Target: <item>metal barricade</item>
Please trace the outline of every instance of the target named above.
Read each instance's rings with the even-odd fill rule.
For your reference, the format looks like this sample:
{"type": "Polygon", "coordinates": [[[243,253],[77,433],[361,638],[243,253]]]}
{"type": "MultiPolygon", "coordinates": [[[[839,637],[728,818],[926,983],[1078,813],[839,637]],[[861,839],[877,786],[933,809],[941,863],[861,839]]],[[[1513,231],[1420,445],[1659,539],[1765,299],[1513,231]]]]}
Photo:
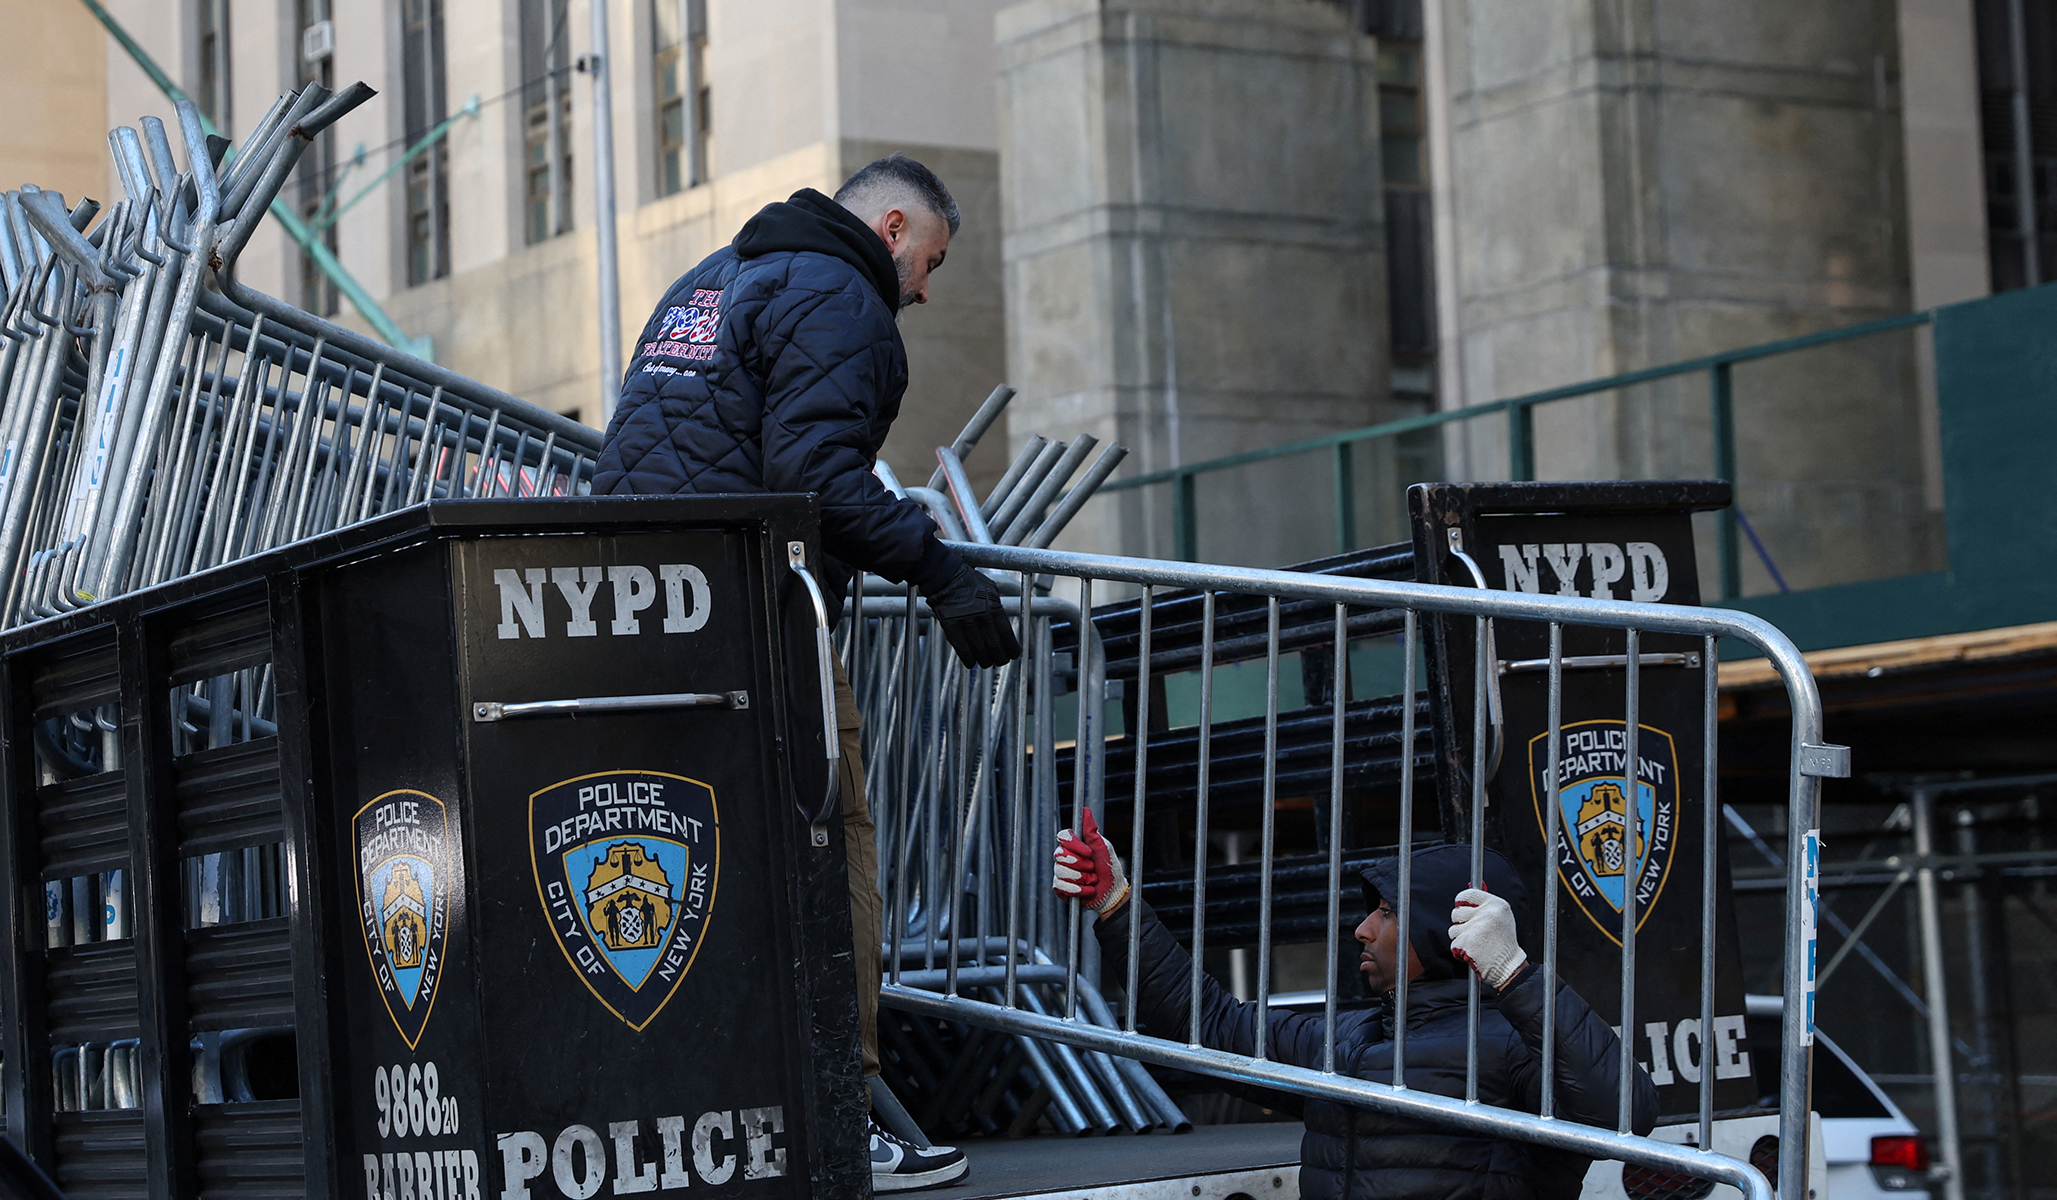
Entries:
{"type": "MultiPolygon", "coordinates": [[[[879,827],[888,950],[883,1003],[904,1011],[1004,1032],[1072,1057],[1033,1060],[1042,1085],[1074,1105],[1061,1126],[1113,1125],[1105,1111],[1140,1097],[1123,1090],[1141,1062],[1432,1121],[1447,1128],[1528,1142],[1732,1185],[1754,1200],[1770,1200],[1771,1186],[1756,1167],[1710,1149],[1715,1071],[1700,1071],[1697,1141],[1684,1146],[1631,1133],[1629,1091],[1637,1067],[1630,1036],[1621,1038],[1620,1125],[1610,1132],[1562,1119],[1546,1086],[1537,1113],[1480,1103],[1475,1052],[1462,1099],[1406,1087],[1403,1033],[1390,1086],[1337,1073],[1335,1041],[1346,732],[1345,689],[1333,687],[1329,718],[1325,1042],[1319,1064],[1269,1059],[1260,1032],[1254,1056],[1201,1047],[1198,1019],[1207,926],[1207,853],[1217,666],[1233,658],[1264,661],[1261,848],[1255,998],[1261,1012],[1269,1005],[1283,630],[1301,652],[1332,651],[1336,678],[1344,677],[1348,642],[1373,614],[1400,632],[1411,689],[1430,617],[1471,618],[1478,646],[1490,646],[1495,623],[1535,622],[1549,631],[1549,845],[1559,837],[1557,791],[1566,626],[1626,631],[1623,764],[1637,763],[1642,633],[1685,634],[1702,640],[1705,757],[1700,979],[1701,1030],[1714,1028],[1714,981],[1717,659],[1724,637],[1763,652],[1784,679],[1794,716],[1790,770],[1785,989],[1777,1187],[1790,1197],[1806,1187],[1818,778],[1847,773],[1847,752],[1821,744],[1820,700],[1796,647],[1764,620],[1729,611],[1295,572],[1198,565],[959,542],[951,548],[1002,582],[1026,654],[1000,670],[966,670],[951,655],[912,588],[865,590],[843,640],[871,742],[868,782],[879,827]],[[1101,699],[1112,682],[1135,688],[1132,729],[1148,730],[1153,678],[1170,664],[1153,656],[1155,599],[1170,589],[1191,589],[1183,602],[1177,669],[1199,672],[1191,932],[1193,1028],[1185,1041],[1136,1032],[1136,923],[1132,923],[1125,1010],[1118,1018],[1093,983],[1096,965],[1076,901],[1059,905],[1048,888],[1052,835],[1105,801],[1108,738],[1101,699]],[[1095,600],[1136,599],[1137,626],[1121,629],[1120,678],[1112,680],[1095,600]],[[1076,717],[1064,731],[1055,727],[1060,675],[1080,681],[1076,717]],[[1053,652],[1053,629],[1071,625],[1076,661],[1053,652]],[[1234,614],[1234,647],[1216,639],[1217,624],[1234,614]],[[1070,787],[1060,795],[1059,756],[1071,751],[1070,787]]],[[[1481,879],[1486,820],[1489,655],[1477,655],[1469,753],[1471,878],[1481,879]]],[[[1399,847],[1414,845],[1416,704],[1398,704],[1399,847]]],[[[1134,838],[1122,851],[1138,884],[1149,869],[1143,836],[1150,737],[1133,739],[1134,838]]],[[[1634,1030],[1636,889],[1625,886],[1620,928],[1622,981],[1620,1030],[1634,1030]]],[[[1546,973],[1557,967],[1557,886],[1543,891],[1545,943],[1535,957],[1546,973]]],[[[1546,1005],[1542,1079],[1554,1079],[1555,998],[1546,1005]]],[[[1398,922],[1411,929],[1407,856],[1402,854],[1398,922]]],[[[1475,1049],[1482,998],[1474,978],[1467,1009],[1475,1049]]],[[[1409,989],[1400,983],[1396,1028],[1405,1030],[1409,989]]]]}
{"type": "Polygon", "coordinates": [[[373,94],[361,83],[334,94],[314,83],[277,101],[230,161],[227,141],[207,138],[193,105],[178,101],[181,170],[164,124],[153,117],[109,133],[114,163],[126,195],[94,226],[100,206],[89,200],[68,211],[57,194],[26,187],[0,201],[0,336],[0,579],[0,627],[19,625],[337,529],[429,498],[579,494],[587,490],[600,433],[258,293],[235,279],[235,260],[307,146],[320,131],[373,94]]]}

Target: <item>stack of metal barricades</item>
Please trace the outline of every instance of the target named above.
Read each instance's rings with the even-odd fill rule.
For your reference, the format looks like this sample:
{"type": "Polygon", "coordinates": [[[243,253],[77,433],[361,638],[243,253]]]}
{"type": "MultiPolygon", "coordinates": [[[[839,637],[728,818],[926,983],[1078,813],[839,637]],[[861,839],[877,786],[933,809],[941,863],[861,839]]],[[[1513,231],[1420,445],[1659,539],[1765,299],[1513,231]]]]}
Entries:
{"type": "Polygon", "coordinates": [[[114,165],[126,195],[107,209],[27,186],[0,201],[0,335],[0,579],[0,628],[18,625],[327,532],[431,497],[569,495],[587,490],[599,433],[252,290],[235,279],[235,261],[313,137],[373,94],[361,83],[334,94],[312,84],[278,100],[239,148],[206,133],[190,101],[177,102],[182,167],[165,124],[152,116],[109,133],[114,165]]]}
{"type": "MultiPolygon", "coordinates": [[[[583,494],[588,489],[599,433],[253,290],[235,279],[236,260],[314,136],[373,94],[361,83],[333,95],[317,84],[280,98],[239,148],[206,133],[190,101],[177,101],[177,137],[155,116],[110,131],[109,146],[124,196],[108,207],[28,186],[0,197],[0,629],[13,628],[332,531],[431,498],[583,494]]],[[[173,735],[180,753],[224,748],[276,733],[277,682],[270,663],[175,687],[173,735]]],[[[44,885],[48,945],[84,946],[131,937],[128,871],[116,868],[44,885]]],[[[214,854],[187,862],[186,899],[194,928],[251,916],[245,897],[276,891],[276,846],[214,854]]],[[[76,1047],[56,1063],[60,1110],[133,1108],[138,1092],[134,1041],[76,1047]]],[[[40,760],[74,776],[121,769],[120,708],[109,703],[38,725],[40,760]]]]}
{"type": "MultiPolygon", "coordinates": [[[[1020,887],[1021,873],[998,861],[1058,826],[1054,706],[1071,656],[1052,652],[1051,622],[1079,627],[1079,605],[1009,577],[1003,583],[1009,613],[1021,615],[1023,658],[995,671],[965,671],[934,626],[918,590],[863,576],[839,635],[868,731],[867,788],[880,831],[887,979],[914,987],[962,986],[999,1000],[1003,989],[1042,1011],[1065,1011],[1064,937],[1058,908],[1046,893],[1020,887]],[[1035,811],[1023,817],[993,804],[994,778],[1033,769],[1043,773],[1035,811]],[[1013,954],[1003,930],[1014,925],[1013,954]]],[[[942,1130],[1025,1133],[1044,1120],[1064,1134],[1132,1132],[1190,1127],[1187,1116],[1136,1061],[1018,1035],[919,1028],[887,1013],[881,1031],[896,1083],[921,1094],[922,1122],[942,1130]],[[932,1061],[947,1086],[927,1089],[899,1075],[915,1060],[932,1061]]],[[[904,486],[883,463],[876,470],[888,487],[925,507],[948,538],[983,545],[1048,547],[1128,454],[1118,442],[1093,455],[1097,440],[1084,434],[1068,442],[1032,434],[985,496],[972,486],[963,462],[1003,414],[1015,391],[996,388],[951,445],[936,448],[938,467],[926,486],[904,486]]],[[[1084,1018],[1115,1029],[1114,1013],[1089,979],[1080,985],[1084,1018]]]]}

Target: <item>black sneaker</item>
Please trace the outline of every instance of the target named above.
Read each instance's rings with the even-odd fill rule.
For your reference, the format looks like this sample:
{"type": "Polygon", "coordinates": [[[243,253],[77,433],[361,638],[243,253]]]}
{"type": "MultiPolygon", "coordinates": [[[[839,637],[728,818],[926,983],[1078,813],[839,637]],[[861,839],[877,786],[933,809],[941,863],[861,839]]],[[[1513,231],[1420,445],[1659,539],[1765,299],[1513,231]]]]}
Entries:
{"type": "Polygon", "coordinates": [[[870,1150],[874,1191],[878,1193],[919,1190],[946,1185],[962,1179],[968,1171],[968,1161],[962,1151],[952,1147],[934,1146],[923,1149],[903,1140],[885,1129],[874,1119],[870,1125],[870,1150]]]}

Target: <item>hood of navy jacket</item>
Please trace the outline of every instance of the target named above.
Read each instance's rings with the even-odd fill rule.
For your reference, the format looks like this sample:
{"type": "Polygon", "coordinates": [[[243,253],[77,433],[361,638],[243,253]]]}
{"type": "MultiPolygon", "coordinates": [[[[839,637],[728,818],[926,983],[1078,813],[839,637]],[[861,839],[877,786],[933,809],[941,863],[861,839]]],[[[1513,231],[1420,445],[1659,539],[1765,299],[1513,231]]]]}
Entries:
{"type": "MultiPolygon", "coordinates": [[[[1470,973],[1452,953],[1448,933],[1454,897],[1471,885],[1470,847],[1462,845],[1437,845],[1416,850],[1412,856],[1408,940],[1424,969],[1417,982],[1465,978],[1470,973]]],[[[1495,850],[1484,850],[1484,879],[1486,890],[1509,901],[1518,923],[1526,917],[1527,891],[1513,865],[1495,850]]],[[[1400,858],[1377,860],[1361,871],[1367,910],[1375,910],[1383,898],[1398,908],[1400,858]]]]}
{"type": "Polygon", "coordinates": [[[898,312],[901,300],[898,271],[883,240],[844,206],[811,187],[794,193],[788,201],[769,204],[743,225],[733,242],[739,258],[748,259],[776,252],[808,251],[833,256],[850,264],[870,281],[891,312],[898,312]]]}

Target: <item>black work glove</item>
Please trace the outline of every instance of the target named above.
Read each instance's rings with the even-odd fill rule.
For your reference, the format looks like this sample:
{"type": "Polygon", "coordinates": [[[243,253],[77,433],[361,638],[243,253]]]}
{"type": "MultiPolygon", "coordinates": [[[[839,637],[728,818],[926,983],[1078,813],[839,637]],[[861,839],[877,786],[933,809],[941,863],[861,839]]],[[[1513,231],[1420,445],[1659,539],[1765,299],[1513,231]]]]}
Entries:
{"type": "Polygon", "coordinates": [[[1021,653],[1019,642],[1003,610],[1001,592],[991,580],[969,565],[962,567],[943,587],[927,596],[928,603],[949,643],[966,666],[996,668],[1016,659],[1021,653]]]}

